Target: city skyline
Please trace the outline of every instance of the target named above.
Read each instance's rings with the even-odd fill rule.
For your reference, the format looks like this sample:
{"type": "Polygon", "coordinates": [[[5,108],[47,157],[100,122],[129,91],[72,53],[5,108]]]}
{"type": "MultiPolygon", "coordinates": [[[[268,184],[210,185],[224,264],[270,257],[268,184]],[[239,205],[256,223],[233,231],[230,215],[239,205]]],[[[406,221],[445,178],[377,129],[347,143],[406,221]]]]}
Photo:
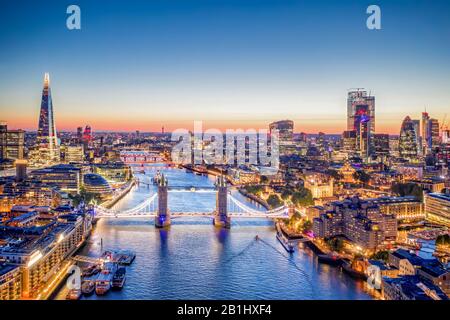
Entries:
{"type": "Polygon", "coordinates": [[[10,5],[1,15],[2,20],[10,26],[8,32],[0,31],[5,48],[0,54],[2,73],[9,75],[0,80],[2,119],[12,128],[36,130],[42,77],[46,71],[52,75],[57,129],[63,131],[74,131],[80,125],[90,124],[94,131],[160,131],[163,125],[168,132],[178,128],[191,128],[194,120],[203,120],[205,128],[266,128],[270,122],[282,119],[293,119],[295,132],[341,134],[346,128],[346,93],[352,87],[365,87],[377,100],[375,133],[399,134],[403,117],[419,118],[425,107],[432,117],[441,121],[450,103],[450,96],[448,92],[450,63],[447,59],[450,47],[442,38],[447,36],[449,22],[444,18],[450,4],[441,1],[430,7],[423,1],[416,1],[413,7],[402,1],[392,3],[381,1],[383,28],[377,31],[367,30],[365,5],[350,1],[341,6],[329,1],[314,4],[297,1],[276,2],[230,1],[211,2],[197,1],[182,4],[177,1],[137,3],[130,7],[119,1],[108,5],[106,11],[98,3],[81,1],[82,30],[70,31],[65,27],[65,4],[50,3],[43,5],[31,3],[22,10],[10,5]]]}

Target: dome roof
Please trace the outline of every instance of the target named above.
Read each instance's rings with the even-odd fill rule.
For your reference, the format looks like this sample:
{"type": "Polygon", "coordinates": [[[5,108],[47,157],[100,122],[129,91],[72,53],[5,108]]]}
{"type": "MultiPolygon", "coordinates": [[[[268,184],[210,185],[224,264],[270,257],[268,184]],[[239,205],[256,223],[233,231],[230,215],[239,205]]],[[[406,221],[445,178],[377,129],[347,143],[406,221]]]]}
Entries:
{"type": "Polygon", "coordinates": [[[84,175],[84,184],[88,192],[99,193],[107,192],[111,192],[112,191],[111,187],[105,178],[100,175],[96,174],[88,174],[84,175]]]}

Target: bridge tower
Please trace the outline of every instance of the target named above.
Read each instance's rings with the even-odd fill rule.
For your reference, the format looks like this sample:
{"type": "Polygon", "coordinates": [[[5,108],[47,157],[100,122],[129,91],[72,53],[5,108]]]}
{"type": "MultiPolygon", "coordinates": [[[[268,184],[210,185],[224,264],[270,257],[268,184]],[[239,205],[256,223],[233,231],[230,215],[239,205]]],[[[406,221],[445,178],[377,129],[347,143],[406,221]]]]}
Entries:
{"type": "Polygon", "coordinates": [[[216,209],[214,215],[214,225],[218,227],[226,228],[230,228],[230,217],[228,217],[227,200],[227,196],[228,192],[227,187],[227,182],[224,176],[220,175],[216,182],[217,193],[216,198],[216,209]]]}
{"type": "Polygon", "coordinates": [[[158,205],[157,214],[155,218],[155,227],[159,228],[163,228],[170,225],[171,223],[170,215],[168,207],[168,181],[163,174],[160,179],[158,183],[158,205]]]}

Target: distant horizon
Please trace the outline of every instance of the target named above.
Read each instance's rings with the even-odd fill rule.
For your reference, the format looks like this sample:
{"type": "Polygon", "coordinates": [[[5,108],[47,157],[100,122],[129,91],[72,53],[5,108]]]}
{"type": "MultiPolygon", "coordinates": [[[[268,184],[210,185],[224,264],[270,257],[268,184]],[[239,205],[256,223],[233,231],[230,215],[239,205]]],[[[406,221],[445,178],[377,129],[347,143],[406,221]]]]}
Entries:
{"type": "Polygon", "coordinates": [[[366,1],[240,0],[210,1],[206,0],[128,1],[79,1],[81,13],[81,30],[69,30],[66,25],[67,3],[51,0],[41,3],[25,0],[19,4],[8,2],[0,12],[0,18],[6,27],[0,30],[1,49],[0,54],[0,116],[12,128],[32,130],[37,128],[44,72],[50,73],[56,128],[65,131],[90,123],[94,131],[159,131],[163,124],[168,132],[181,128],[191,129],[194,120],[202,120],[206,128],[230,129],[267,128],[270,122],[285,119],[294,120],[296,132],[314,133],[321,132],[339,134],[346,130],[347,90],[356,87],[364,88],[375,96],[375,133],[399,134],[402,121],[407,116],[418,120],[426,108],[431,117],[441,121],[450,108],[450,42],[445,40],[450,36],[450,1],[434,1],[432,6],[425,0],[395,1],[378,0],[382,15],[382,30],[369,30],[366,25],[366,1]]]}

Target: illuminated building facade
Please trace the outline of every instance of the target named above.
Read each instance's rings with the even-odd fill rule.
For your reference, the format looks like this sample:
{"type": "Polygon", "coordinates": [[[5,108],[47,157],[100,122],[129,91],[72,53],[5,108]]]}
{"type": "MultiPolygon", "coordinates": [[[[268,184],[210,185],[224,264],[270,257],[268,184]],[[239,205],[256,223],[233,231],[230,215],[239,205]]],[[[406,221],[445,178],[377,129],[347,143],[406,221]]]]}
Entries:
{"type": "Polygon", "coordinates": [[[21,270],[20,266],[16,265],[8,264],[4,263],[0,263],[0,300],[17,300],[21,298],[22,288],[22,277],[21,270]]]}
{"type": "Polygon", "coordinates": [[[73,254],[82,243],[86,235],[84,220],[81,216],[75,216],[69,221],[59,222],[55,225],[47,225],[46,232],[36,236],[23,237],[16,239],[12,237],[10,242],[0,246],[0,258],[8,265],[20,266],[21,277],[13,278],[9,286],[13,288],[14,293],[9,295],[24,298],[37,298],[44,289],[43,284],[48,283],[61,267],[65,260],[73,254]]]}
{"type": "Polygon", "coordinates": [[[333,193],[334,179],[330,176],[320,173],[308,173],[304,175],[304,187],[310,190],[312,194],[312,197],[317,199],[328,198],[333,197],[333,193]]]}
{"type": "Polygon", "coordinates": [[[0,122],[0,161],[6,159],[24,159],[24,151],[25,131],[21,130],[8,130],[6,122],[0,122]]]}
{"type": "Polygon", "coordinates": [[[291,154],[295,152],[295,146],[293,142],[294,121],[289,120],[284,120],[270,123],[269,128],[271,134],[276,131],[278,132],[279,140],[279,149],[280,155],[287,155],[291,154]]]}
{"type": "Polygon", "coordinates": [[[84,178],[84,186],[87,192],[90,193],[100,195],[103,199],[107,199],[111,198],[112,194],[112,189],[108,182],[101,175],[95,174],[85,174],[83,180],[84,178]]]}
{"type": "Polygon", "coordinates": [[[52,186],[56,186],[60,190],[69,193],[78,193],[82,184],[81,169],[71,165],[63,164],[50,167],[36,170],[31,172],[30,175],[31,176],[46,184],[52,186]]]}
{"type": "Polygon", "coordinates": [[[42,96],[37,136],[37,141],[39,153],[37,156],[39,161],[47,163],[52,163],[59,162],[60,156],[55,123],[50,84],[49,74],[47,72],[44,77],[44,86],[42,96]]]}
{"type": "Polygon", "coordinates": [[[340,201],[334,201],[325,205],[325,212],[313,220],[313,230],[316,237],[323,238],[328,238],[338,236],[344,236],[352,242],[362,248],[366,253],[375,251],[385,247],[395,241],[397,236],[397,220],[394,215],[383,214],[378,205],[355,197],[340,201]]]}
{"type": "Polygon", "coordinates": [[[355,153],[356,149],[357,139],[357,135],[356,137],[357,132],[354,130],[350,130],[352,131],[344,131],[342,141],[342,145],[343,151],[348,153],[350,154],[355,153]]]}
{"type": "Polygon", "coordinates": [[[66,146],[65,151],[65,162],[68,163],[82,163],[84,160],[84,147],[81,143],[80,145],[70,145],[66,146]]]}
{"type": "Polygon", "coordinates": [[[450,226],[450,195],[441,193],[425,193],[424,196],[425,209],[426,219],[432,222],[446,226],[450,226]]]}
{"type": "Polygon", "coordinates": [[[401,128],[399,142],[399,153],[401,157],[407,160],[412,161],[417,160],[418,152],[417,140],[416,133],[415,125],[408,115],[403,121],[401,128]]]}
{"type": "Polygon", "coordinates": [[[375,131],[375,97],[360,89],[348,92],[347,105],[347,131],[356,131],[356,149],[362,157],[367,157],[371,155],[373,146],[373,135],[375,131]]]}
{"type": "Polygon", "coordinates": [[[384,157],[389,155],[390,151],[390,141],[389,134],[374,134],[374,154],[379,157],[384,157]]]}

